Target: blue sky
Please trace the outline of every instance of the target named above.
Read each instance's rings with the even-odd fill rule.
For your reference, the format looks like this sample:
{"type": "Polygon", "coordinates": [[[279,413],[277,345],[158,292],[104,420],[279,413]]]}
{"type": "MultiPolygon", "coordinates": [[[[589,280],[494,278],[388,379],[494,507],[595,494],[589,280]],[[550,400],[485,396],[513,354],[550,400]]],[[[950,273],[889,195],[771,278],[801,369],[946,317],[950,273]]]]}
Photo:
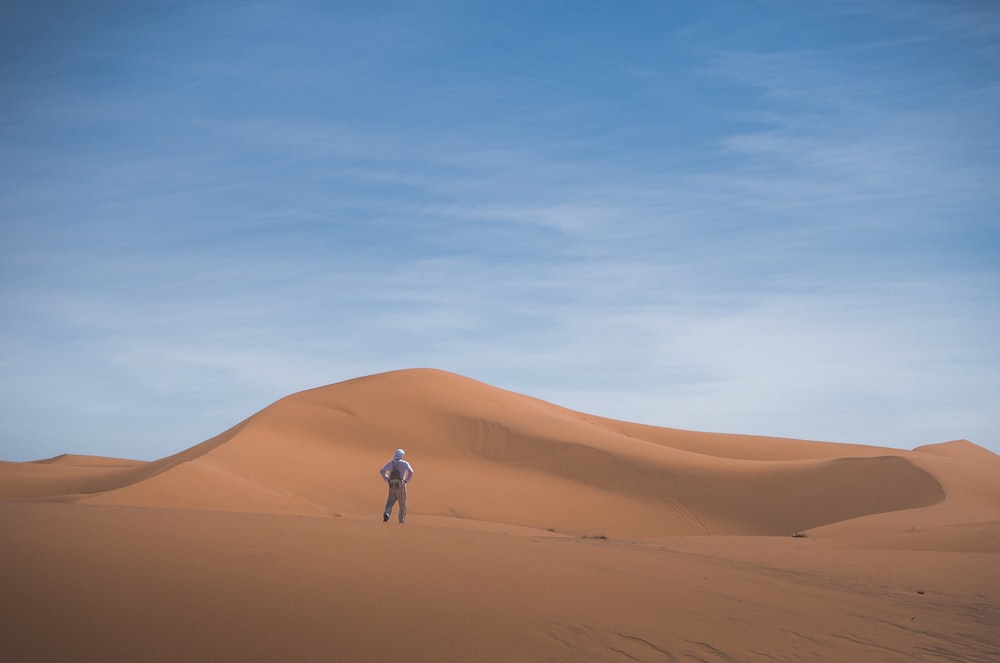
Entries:
{"type": "Polygon", "coordinates": [[[0,460],[30,460],[68,452],[152,459],[194,446],[288,393],[382,371],[420,366],[441,368],[594,414],[672,427],[907,447],[964,437],[1000,453],[1000,6],[987,2],[193,2],[41,1],[0,6],[0,460]]]}

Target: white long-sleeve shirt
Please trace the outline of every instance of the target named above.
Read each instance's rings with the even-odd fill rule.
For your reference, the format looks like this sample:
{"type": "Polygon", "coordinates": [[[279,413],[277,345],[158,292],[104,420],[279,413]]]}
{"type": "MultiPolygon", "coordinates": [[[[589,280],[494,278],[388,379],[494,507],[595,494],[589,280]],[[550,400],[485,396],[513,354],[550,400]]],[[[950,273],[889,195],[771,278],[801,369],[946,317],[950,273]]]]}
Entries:
{"type": "Polygon", "coordinates": [[[395,464],[399,470],[404,483],[409,483],[414,473],[413,469],[407,461],[402,459],[394,459],[383,466],[378,472],[385,482],[389,482],[389,477],[395,464]]]}

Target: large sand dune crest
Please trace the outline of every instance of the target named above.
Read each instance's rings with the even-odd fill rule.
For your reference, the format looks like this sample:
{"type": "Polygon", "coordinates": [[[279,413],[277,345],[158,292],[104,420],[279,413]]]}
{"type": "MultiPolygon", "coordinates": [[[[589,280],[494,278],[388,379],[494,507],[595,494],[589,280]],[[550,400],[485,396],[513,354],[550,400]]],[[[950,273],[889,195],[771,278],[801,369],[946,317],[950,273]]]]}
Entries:
{"type": "MultiPolygon", "coordinates": [[[[418,471],[412,495],[413,513],[452,516],[569,532],[641,537],[693,534],[785,535],[869,516],[921,509],[966,496],[966,464],[981,466],[996,456],[968,442],[929,446],[913,452],[875,447],[748,436],[700,433],[621,422],[581,413],[442,371],[415,368],[361,378],[289,395],[211,440],[159,461],[96,468],[89,476],[77,463],[78,482],[24,479],[7,487],[8,496],[68,495],[88,503],[313,515],[367,515],[380,509],[381,492],[374,471],[396,446],[406,446],[418,471]]],[[[987,490],[988,505],[998,496],[987,490]]]]}

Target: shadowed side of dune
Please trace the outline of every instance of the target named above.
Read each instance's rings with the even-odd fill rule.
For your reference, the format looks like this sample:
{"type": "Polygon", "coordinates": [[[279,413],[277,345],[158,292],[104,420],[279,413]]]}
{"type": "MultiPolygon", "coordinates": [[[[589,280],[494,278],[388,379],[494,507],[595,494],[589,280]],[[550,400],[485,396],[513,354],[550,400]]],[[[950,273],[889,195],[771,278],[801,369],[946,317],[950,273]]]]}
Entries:
{"type": "Polygon", "coordinates": [[[598,448],[572,439],[540,438],[494,427],[488,432],[467,438],[470,450],[479,457],[562,477],[576,483],[662,505],[665,519],[678,514],[693,533],[742,534],[788,534],[833,522],[878,513],[928,506],[940,502],[946,495],[937,479],[905,458],[892,455],[785,461],[751,461],[703,457],[694,453],[647,445],[626,437],[598,448]]]}

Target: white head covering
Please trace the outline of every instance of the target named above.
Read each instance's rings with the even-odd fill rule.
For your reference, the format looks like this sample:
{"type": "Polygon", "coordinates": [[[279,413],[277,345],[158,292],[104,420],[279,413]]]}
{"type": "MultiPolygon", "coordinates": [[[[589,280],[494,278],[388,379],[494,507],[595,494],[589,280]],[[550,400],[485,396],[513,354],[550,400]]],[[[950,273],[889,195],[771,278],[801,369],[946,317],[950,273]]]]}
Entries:
{"type": "Polygon", "coordinates": [[[405,455],[405,451],[402,449],[397,449],[394,454],[394,460],[403,458],[405,455]]]}

